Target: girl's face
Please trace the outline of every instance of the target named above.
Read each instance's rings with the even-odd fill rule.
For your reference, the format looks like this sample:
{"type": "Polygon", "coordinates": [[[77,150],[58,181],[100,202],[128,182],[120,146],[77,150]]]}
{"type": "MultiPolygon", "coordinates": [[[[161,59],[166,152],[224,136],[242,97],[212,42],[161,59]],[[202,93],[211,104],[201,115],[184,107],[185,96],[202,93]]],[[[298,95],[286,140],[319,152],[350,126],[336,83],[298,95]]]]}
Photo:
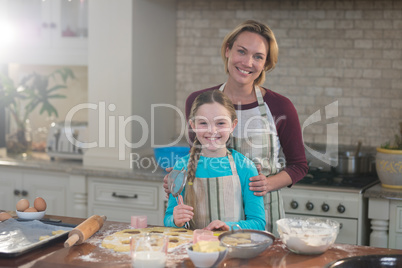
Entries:
{"type": "Polygon", "coordinates": [[[245,85],[253,84],[254,80],[257,79],[263,70],[267,57],[269,45],[266,39],[259,34],[245,31],[238,36],[231,50],[227,47],[225,55],[228,59],[229,78],[240,84],[245,85]]]}
{"type": "Polygon", "coordinates": [[[204,156],[211,157],[222,157],[226,155],[226,143],[237,123],[237,119],[232,122],[229,112],[225,107],[218,103],[210,103],[208,104],[204,104],[199,107],[194,119],[189,122],[197,137],[202,146],[201,152],[204,156]]]}

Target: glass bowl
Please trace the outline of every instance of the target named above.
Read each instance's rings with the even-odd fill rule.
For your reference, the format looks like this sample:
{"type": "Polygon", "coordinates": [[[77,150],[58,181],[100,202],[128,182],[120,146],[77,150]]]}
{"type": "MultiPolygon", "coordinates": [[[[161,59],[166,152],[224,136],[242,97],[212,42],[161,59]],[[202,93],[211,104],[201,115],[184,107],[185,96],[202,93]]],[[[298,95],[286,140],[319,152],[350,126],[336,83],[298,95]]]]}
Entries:
{"type": "Polygon", "coordinates": [[[287,247],[291,251],[298,254],[304,254],[309,255],[316,254],[320,254],[324,252],[333,245],[339,232],[340,224],[333,220],[317,218],[311,218],[284,218],[277,221],[277,226],[278,232],[282,241],[287,247]]]}

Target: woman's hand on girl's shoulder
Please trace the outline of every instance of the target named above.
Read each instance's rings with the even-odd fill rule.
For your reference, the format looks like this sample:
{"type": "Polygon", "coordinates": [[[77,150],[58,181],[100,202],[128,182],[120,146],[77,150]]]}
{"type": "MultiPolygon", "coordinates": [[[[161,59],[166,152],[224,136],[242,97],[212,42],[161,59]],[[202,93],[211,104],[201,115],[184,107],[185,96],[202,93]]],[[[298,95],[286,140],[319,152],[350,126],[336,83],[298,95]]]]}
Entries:
{"type": "Polygon", "coordinates": [[[250,191],[254,191],[254,195],[259,196],[263,196],[268,192],[267,181],[267,177],[263,174],[261,172],[261,167],[260,165],[256,165],[257,169],[259,174],[256,176],[250,178],[250,184],[249,182],[250,190],[250,191]]]}

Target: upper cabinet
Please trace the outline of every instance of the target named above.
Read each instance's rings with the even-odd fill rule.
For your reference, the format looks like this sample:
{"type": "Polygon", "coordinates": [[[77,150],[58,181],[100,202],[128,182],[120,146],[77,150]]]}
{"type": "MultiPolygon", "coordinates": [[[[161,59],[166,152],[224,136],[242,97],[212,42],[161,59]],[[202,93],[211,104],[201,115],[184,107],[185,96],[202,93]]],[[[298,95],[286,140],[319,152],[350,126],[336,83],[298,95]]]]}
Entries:
{"type": "Polygon", "coordinates": [[[0,63],[7,63],[12,62],[24,64],[76,65],[87,65],[88,21],[88,0],[0,0],[0,31],[4,33],[0,37],[0,47],[3,52],[0,52],[0,63]]]}

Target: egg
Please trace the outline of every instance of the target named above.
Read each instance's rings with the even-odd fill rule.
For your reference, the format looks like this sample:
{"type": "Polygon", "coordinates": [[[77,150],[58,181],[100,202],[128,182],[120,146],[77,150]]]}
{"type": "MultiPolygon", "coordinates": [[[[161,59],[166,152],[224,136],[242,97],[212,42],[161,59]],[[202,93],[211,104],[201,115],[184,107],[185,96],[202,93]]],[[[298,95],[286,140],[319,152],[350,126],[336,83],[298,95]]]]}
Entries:
{"type": "Polygon", "coordinates": [[[38,209],[36,210],[39,211],[45,211],[47,207],[46,203],[44,199],[40,197],[37,197],[34,201],[34,208],[38,209]]]}
{"type": "Polygon", "coordinates": [[[0,215],[0,221],[4,221],[8,219],[12,218],[12,217],[9,213],[3,212],[1,212],[0,215]]]}
{"type": "Polygon", "coordinates": [[[38,212],[37,209],[33,208],[35,207],[30,207],[27,209],[23,211],[26,212],[38,212]]]}
{"type": "Polygon", "coordinates": [[[23,211],[22,212],[29,208],[29,204],[30,205],[28,200],[26,199],[22,199],[18,201],[16,205],[16,209],[19,211],[23,211]]]}

